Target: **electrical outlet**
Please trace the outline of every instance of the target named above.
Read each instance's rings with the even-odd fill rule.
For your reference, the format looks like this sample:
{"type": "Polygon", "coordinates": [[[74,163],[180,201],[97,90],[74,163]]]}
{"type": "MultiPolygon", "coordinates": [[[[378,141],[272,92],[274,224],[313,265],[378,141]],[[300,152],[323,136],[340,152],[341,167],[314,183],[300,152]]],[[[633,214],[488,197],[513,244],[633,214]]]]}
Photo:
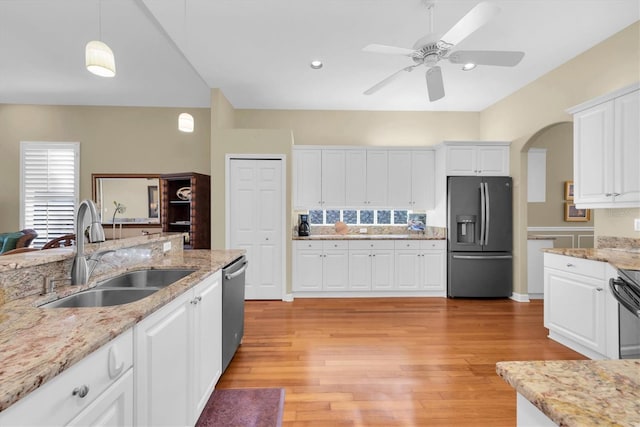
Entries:
{"type": "Polygon", "coordinates": [[[163,252],[167,252],[167,251],[171,250],[171,242],[169,241],[163,243],[163,252]]]}
{"type": "Polygon", "coordinates": [[[635,220],[634,218],[634,230],[636,231],[640,231],[640,218],[636,218],[635,220]]]}
{"type": "Polygon", "coordinates": [[[359,231],[360,234],[366,234],[368,232],[367,228],[360,228],[359,231]]]}

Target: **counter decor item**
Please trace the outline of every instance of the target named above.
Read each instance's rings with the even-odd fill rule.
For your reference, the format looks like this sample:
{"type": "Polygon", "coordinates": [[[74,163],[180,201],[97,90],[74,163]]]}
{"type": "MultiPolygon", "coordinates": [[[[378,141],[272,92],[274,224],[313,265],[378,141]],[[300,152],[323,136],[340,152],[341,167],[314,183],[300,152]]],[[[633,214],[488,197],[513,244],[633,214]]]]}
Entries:
{"type": "Polygon", "coordinates": [[[348,232],[348,227],[345,223],[341,221],[337,221],[335,224],[335,229],[337,234],[342,235],[346,235],[348,232]]]}

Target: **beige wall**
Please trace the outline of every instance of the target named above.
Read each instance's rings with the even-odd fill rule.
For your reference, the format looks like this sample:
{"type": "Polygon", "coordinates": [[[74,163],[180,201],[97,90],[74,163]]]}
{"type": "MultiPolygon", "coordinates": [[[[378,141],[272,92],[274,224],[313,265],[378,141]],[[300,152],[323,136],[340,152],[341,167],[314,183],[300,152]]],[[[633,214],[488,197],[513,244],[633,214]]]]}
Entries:
{"type": "MultiPolygon", "coordinates": [[[[510,96],[495,104],[481,113],[481,138],[489,140],[511,140],[511,172],[514,179],[514,226],[515,292],[526,293],[526,239],[527,209],[526,184],[526,146],[538,131],[558,122],[571,121],[571,116],[564,111],[570,107],[636,82],[640,79],[640,21],[636,23],[531,83],[510,96]]],[[[596,236],[605,231],[617,236],[640,237],[640,233],[634,232],[628,221],[615,222],[595,210],[595,230],[596,236]]],[[[640,213],[639,209],[628,217],[640,213]]]]}
{"type": "Polygon", "coordinates": [[[565,197],[564,193],[565,181],[573,181],[573,123],[565,122],[547,128],[536,134],[526,146],[526,150],[533,148],[546,148],[546,202],[528,202],[528,227],[593,227],[593,219],[587,222],[564,222],[564,215],[565,197]]]}
{"type": "Polygon", "coordinates": [[[242,110],[235,110],[235,124],[237,128],[268,129],[292,129],[296,145],[356,145],[379,146],[430,146],[445,140],[475,140],[479,138],[480,124],[480,114],[472,112],[403,112],[355,111],[242,110]]]}
{"type": "Polygon", "coordinates": [[[192,171],[210,174],[210,117],[208,109],[64,106],[0,105],[0,181],[0,231],[18,230],[19,224],[19,211],[20,141],[56,141],[80,143],[80,199],[91,198],[91,173],[163,173],[192,171]],[[179,132],[177,128],[177,115],[184,111],[191,113],[195,119],[195,131],[191,134],[179,132]]]}

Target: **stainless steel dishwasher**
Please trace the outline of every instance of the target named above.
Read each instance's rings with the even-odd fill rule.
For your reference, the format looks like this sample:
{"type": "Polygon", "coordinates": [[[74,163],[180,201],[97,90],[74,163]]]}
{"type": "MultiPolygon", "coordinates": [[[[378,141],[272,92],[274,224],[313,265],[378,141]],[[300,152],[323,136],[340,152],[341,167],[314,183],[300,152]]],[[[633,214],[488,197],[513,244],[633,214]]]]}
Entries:
{"type": "Polygon", "coordinates": [[[244,309],[245,287],[245,274],[248,264],[246,257],[242,256],[223,268],[222,273],[222,373],[226,370],[236,351],[242,340],[244,331],[244,309]]]}

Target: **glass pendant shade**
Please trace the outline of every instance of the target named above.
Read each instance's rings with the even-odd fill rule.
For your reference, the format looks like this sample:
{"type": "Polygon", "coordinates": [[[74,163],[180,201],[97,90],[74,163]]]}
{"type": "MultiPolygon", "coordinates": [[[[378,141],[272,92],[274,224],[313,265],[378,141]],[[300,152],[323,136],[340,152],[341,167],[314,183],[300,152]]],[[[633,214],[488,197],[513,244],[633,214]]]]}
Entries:
{"type": "Polygon", "coordinates": [[[94,74],[103,77],[114,77],[116,73],[114,55],[111,49],[104,43],[100,41],[90,41],[86,46],[85,53],[87,70],[94,74]]]}
{"type": "Polygon", "coordinates": [[[181,113],[178,118],[178,127],[180,131],[184,132],[188,132],[190,133],[194,131],[194,120],[193,116],[187,113],[181,113]]]}

